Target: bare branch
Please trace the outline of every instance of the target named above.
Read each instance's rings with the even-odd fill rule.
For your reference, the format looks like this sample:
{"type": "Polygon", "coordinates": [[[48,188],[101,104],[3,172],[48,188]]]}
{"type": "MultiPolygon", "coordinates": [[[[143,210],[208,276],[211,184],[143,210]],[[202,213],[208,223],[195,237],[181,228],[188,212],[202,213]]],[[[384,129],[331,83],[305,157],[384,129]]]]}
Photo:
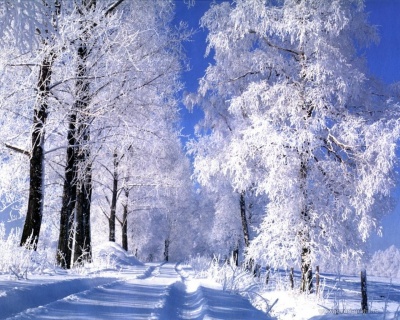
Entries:
{"type": "Polygon", "coordinates": [[[29,63],[20,63],[16,64],[8,64],[5,66],[12,67],[18,67],[22,66],[35,67],[39,66],[39,64],[29,63]]]}
{"type": "Polygon", "coordinates": [[[255,75],[261,73],[258,71],[250,71],[242,75],[232,79],[229,79],[228,82],[233,82],[246,77],[249,75],[255,75]]]}
{"type": "Polygon", "coordinates": [[[124,0],[117,0],[107,8],[104,14],[106,16],[110,15],[124,0]]]}
{"type": "MultiPolygon", "coordinates": [[[[262,41],[263,39],[267,45],[280,51],[283,51],[292,54],[296,56],[299,56],[304,55],[304,52],[300,51],[296,51],[294,50],[281,47],[270,42],[266,37],[262,37],[262,41]]],[[[249,33],[254,34],[256,34],[256,31],[252,30],[249,30],[249,33]]]]}
{"type": "Polygon", "coordinates": [[[19,153],[26,155],[29,157],[31,157],[31,153],[28,151],[22,149],[5,143],[4,145],[8,148],[19,153]]]}

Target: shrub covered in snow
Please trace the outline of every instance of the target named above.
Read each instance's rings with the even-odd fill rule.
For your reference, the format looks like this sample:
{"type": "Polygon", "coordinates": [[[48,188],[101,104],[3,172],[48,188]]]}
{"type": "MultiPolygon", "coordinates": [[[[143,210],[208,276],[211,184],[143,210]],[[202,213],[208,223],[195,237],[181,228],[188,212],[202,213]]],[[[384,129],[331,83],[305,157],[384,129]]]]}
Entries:
{"type": "Polygon", "coordinates": [[[209,269],[210,269],[213,263],[213,259],[207,256],[196,255],[198,256],[194,257],[190,257],[186,263],[188,265],[193,269],[197,278],[207,278],[208,276],[209,269]]]}
{"type": "Polygon", "coordinates": [[[250,290],[259,285],[254,276],[245,266],[236,266],[234,261],[231,259],[223,261],[217,255],[213,259],[199,256],[195,258],[191,258],[188,262],[192,267],[197,277],[202,278],[209,278],[222,285],[223,290],[238,293],[248,292],[250,290]]]}
{"type": "Polygon", "coordinates": [[[21,233],[20,228],[12,229],[10,233],[6,236],[6,231],[3,223],[0,223],[0,273],[12,275],[19,279],[23,278],[27,278],[29,274],[39,274],[53,272],[55,267],[54,262],[54,257],[48,255],[49,248],[40,248],[40,250],[35,251],[28,247],[20,247],[19,244],[21,233]]]}

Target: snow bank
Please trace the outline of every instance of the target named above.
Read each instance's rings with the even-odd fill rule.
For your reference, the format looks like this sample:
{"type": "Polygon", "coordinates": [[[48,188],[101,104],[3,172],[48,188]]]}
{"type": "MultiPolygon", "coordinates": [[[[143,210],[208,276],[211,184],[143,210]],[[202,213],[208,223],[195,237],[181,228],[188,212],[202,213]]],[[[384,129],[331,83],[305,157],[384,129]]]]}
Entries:
{"type": "Polygon", "coordinates": [[[99,263],[104,265],[110,268],[120,268],[124,266],[143,266],[143,263],[138,260],[137,258],[125,251],[121,246],[114,242],[106,242],[93,248],[93,252],[94,262],[98,261],[99,263]]]}

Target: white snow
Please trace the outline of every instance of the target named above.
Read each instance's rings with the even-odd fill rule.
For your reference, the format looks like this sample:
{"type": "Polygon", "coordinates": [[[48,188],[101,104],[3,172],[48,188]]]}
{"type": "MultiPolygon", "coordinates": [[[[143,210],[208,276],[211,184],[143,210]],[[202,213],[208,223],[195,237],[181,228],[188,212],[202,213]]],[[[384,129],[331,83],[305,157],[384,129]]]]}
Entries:
{"type": "MultiPolygon", "coordinates": [[[[42,274],[28,274],[27,279],[18,280],[11,274],[0,274],[0,319],[167,319],[275,319],[279,320],[298,319],[324,320],[329,319],[397,319],[400,302],[400,279],[369,277],[368,284],[369,314],[360,314],[360,285],[358,276],[343,276],[339,278],[334,275],[321,275],[321,292],[319,296],[313,294],[305,295],[287,288],[287,280],[282,272],[271,273],[269,283],[255,294],[249,296],[253,298],[252,303],[241,295],[223,290],[223,286],[208,278],[198,278],[191,267],[183,264],[156,262],[143,264],[134,257],[124,252],[120,246],[112,243],[107,243],[93,250],[98,262],[91,266],[76,270],[66,271],[58,269],[42,274]],[[269,314],[264,312],[270,308],[269,314]]],[[[296,273],[296,289],[299,280],[296,273]]],[[[260,284],[265,281],[261,274],[260,284]]]]}
{"type": "Polygon", "coordinates": [[[103,270],[94,269],[84,276],[71,272],[58,271],[54,274],[28,275],[28,279],[19,280],[13,279],[8,275],[0,275],[0,319],[134,319],[268,319],[267,315],[253,307],[250,302],[241,296],[222,291],[221,287],[212,281],[192,278],[192,272],[189,267],[171,263],[154,263],[142,264],[135,258],[124,253],[118,245],[107,244],[95,250],[96,254],[102,255],[105,259],[109,259],[116,268],[112,269],[108,266],[103,270]]]}
{"type": "MultiPolygon", "coordinates": [[[[262,294],[264,298],[270,301],[278,300],[271,310],[270,315],[275,317],[280,320],[287,320],[291,319],[302,320],[311,319],[315,320],[324,319],[356,319],[360,318],[365,319],[399,319],[400,315],[400,279],[395,280],[387,278],[369,277],[367,286],[368,296],[368,302],[369,314],[361,314],[361,302],[360,281],[359,276],[344,276],[338,277],[334,275],[323,275],[321,278],[321,290],[318,296],[314,293],[307,295],[300,294],[295,290],[280,289],[276,282],[271,284],[273,286],[262,294]]],[[[283,281],[280,277],[278,281],[283,281]]]]}

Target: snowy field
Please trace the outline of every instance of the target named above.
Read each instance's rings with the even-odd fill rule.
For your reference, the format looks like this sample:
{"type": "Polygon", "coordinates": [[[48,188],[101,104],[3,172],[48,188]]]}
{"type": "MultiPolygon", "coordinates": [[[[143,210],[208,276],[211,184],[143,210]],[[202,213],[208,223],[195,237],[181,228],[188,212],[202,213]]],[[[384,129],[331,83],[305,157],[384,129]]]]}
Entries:
{"type": "MultiPolygon", "coordinates": [[[[388,279],[370,278],[368,284],[369,309],[371,313],[367,315],[358,314],[360,307],[360,283],[358,277],[344,277],[338,278],[333,275],[322,276],[320,297],[313,294],[306,296],[287,289],[287,275],[282,272],[271,274],[268,286],[262,285],[264,275],[261,276],[260,285],[249,288],[247,295],[260,310],[256,309],[247,298],[228,290],[223,290],[223,286],[212,280],[196,276],[192,268],[186,265],[170,263],[151,263],[143,264],[131,256],[127,256],[117,245],[102,248],[102,255],[112,262],[112,267],[99,269],[82,269],[81,274],[77,271],[45,270],[39,275],[21,274],[20,280],[13,273],[0,275],[0,319],[316,319],[397,319],[397,312],[400,305],[400,281],[389,281],[388,279]],[[269,314],[264,313],[269,308],[269,314]]],[[[295,274],[295,280],[298,284],[298,274],[295,274]]]]}

